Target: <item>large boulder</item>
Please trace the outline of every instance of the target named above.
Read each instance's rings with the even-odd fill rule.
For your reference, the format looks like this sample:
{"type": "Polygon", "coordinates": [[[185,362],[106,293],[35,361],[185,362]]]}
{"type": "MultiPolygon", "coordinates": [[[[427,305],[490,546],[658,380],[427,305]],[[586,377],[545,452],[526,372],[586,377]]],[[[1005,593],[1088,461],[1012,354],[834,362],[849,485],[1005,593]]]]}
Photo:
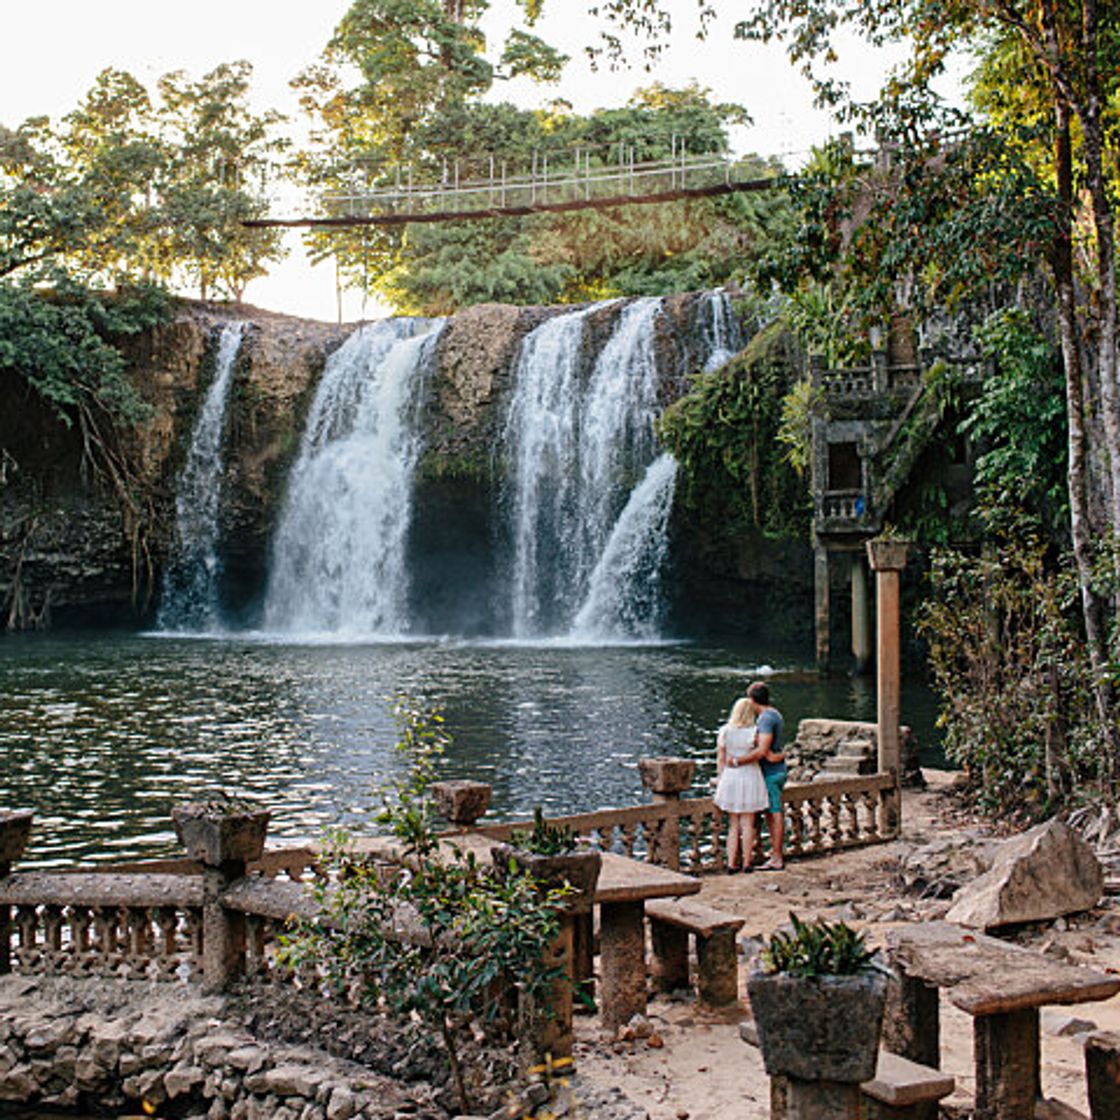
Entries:
{"type": "Polygon", "coordinates": [[[975,928],[988,929],[1023,922],[1051,920],[1064,915],[1090,909],[1098,903],[1103,893],[1103,873],[1099,862],[1090,846],[1064,823],[1052,820],[1002,844],[997,851],[990,870],[958,892],[945,920],[975,928]]]}

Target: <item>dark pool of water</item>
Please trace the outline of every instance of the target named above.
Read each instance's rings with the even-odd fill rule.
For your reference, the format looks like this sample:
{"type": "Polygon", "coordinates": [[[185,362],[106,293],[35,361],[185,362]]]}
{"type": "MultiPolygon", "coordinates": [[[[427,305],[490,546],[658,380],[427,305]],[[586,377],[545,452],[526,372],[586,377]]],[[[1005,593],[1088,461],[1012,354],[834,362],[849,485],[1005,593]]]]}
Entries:
{"type": "MultiPolygon", "coordinates": [[[[406,692],[422,705],[442,707],[453,742],[445,757],[446,777],[473,777],[493,783],[495,817],[529,814],[537,803],[554,813],[585,811],[642,800],[636,760],[652,754],[678,754],[700,759],[697,787],[704,787],[714,772],[714,732],[749,679],[773,670],[772,691],[790,729],[809,716],[874,720],[875,686],[873,678],[820,679],[795,658],[768,658],[764,651],[708,645],[583,648],[560,645],[499,645],[430,641],[371,645],[283,644],[243,637],[202,639],[86,634],[11,636],[0,639],[0,807],[31,807],[37,812],[30,861],[45,865],[149,856],[176,851],[168,815],[171,804],[224,791],[267,804],[274,812],[271,837],[312,838],[330,823],[362,823],[374,802],[373,786],[397,766],[391,696],[406,692]]],[[[909,683],[903,688],[903,719],[918,732],[928,761],[937,761],[933,699],[924,685],[909,683]]]]}

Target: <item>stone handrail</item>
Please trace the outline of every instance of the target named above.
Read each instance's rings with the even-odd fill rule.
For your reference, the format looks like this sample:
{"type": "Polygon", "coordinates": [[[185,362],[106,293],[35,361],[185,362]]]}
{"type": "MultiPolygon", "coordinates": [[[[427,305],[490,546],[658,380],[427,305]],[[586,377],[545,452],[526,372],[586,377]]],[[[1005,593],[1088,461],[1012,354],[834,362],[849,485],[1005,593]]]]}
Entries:
{"type": "MultiPolygon", "coordinates": [[[[726,867],[722,834],[722,815],[709,796],[663,801],[645,805],[550,818],[552,825],[569,828],[591,848],[610,851],[692,873],[722,872],[726,867]]],[[[782,795],[787,821],[786,853],[790,857],[817,854],[895,839],[899,832],[898,822],[887,808],[896,783],[891,774],[874,774],[856,777],[788,784],[782,795]]],[[[481,832],[496,839],[507,839],[511,832],[532,827],[529,821],[478,826],[481,832]]]]}
{"type": "Polygon", "coordinates": [[[7,936],[0,938],[0,972],[42,973],[175,981],[197,980],[202,974],[202,890],[199,878],[162,874],[89,873],[17,873],[0,879],[0,911],[7,936]]]}
{"type": "MultiPolygon", "coordinates": [[[[7,864],[0,869],[0,970],[203,982],[215,989],[242,972],[276,982],[290,982],[292,974],[274,963],[277,938],[293,917],[310,917],[316,910],[306,879],[323,875],[316,849],[302,845],[265,851],[228,876],[193,860],[164,860],[130,865],[129,871],[7,873],[7,864]]],[[[690,767],[676,786],[651,784],[656,800],[648,804],[551,818],[553,824],[572,829],[588,846],[694,874],[724,871],[723,816],[709,797],[679,797],[679,788],[692,780],[690,767]]],[[[880,774],[787,785],[783,795],[787,824],[786,856],[814,855],[894,839],[899,831],[893,774],[880,774]]],[[[486,836],[502,840],[531,821],[474,825],[486,836]]],[[[663,774],[691,764],[667,758],[663,774]]]]}

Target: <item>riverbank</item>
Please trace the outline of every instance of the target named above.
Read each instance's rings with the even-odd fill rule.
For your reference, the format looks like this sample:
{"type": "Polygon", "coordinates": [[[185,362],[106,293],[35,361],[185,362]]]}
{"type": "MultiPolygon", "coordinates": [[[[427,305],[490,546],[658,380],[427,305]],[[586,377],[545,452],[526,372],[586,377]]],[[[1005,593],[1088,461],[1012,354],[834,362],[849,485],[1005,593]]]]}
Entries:
{"type": "MultiPolygon", "coordinates": [[[[596,1017],[577,1018],[577,1066],[581,1079],[597,1087],[618,1087],[646,1110],[650,1120],[764,1120],[769,1116],[769,1085],[758,1050],[742,1041],[738,1024],[749,1017],[746,990],[747,959],[755,943],[787,921],[791,910],[803,918],[841,919],[865,931],[872,945],[881,944],[887,929],[906,922],[937,919],[948,909],[948,900],[917,897],[903,888],[903,861],[928,843],[991,836],[991,829],[962,811],[950,792],[954,774],[926,769],[927,791],[903,791],[903,835],[892,843],[789,863],[782,874],[717,875],[705,878],[700,900],[747,918],[741,934],[740,1000],[736,1006],[718,1012],[705,1010],[692,1002],[661,996],[651,999],[648,1016],[653,1033],[646,1039],[620,1040],[603,1036],[596,1017]]],[[[1108,895],[1096,909],[1081,915],[1016,930],[1013,940],[1060,958],[1108,972],[1120,968],[1120,899],[1108,895]]],[[[966,1115],[974,1092],[971,1017],[942,1000],[941,1015],[942,1068],[956,1078],[956,1091],[941,1104],[949,1115],[966,1115]]],[[[1083,1050],[1077,1038],[1050,1034],[1044,1013],[1042,1045],[1043,1093],[1087,1113],[1083,1050]]],[[[1109,1030],[1120,1030],[1120,998],[1062,1010],[1109,1030]]]]}

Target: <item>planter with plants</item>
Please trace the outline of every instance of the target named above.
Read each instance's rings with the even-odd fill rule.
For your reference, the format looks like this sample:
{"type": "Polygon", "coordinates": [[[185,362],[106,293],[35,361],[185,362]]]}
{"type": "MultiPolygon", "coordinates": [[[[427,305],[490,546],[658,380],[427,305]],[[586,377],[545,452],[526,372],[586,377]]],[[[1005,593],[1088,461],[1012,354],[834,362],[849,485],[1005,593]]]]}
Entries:
{"type": "Polygon", "coordinates": [[[177,837],[192,858],[215,868],[228,863],[247,863],[259,859],[263,851],[271,813],[239,798],[219,797],[206,801],[185,803],[172,808],[172,817],[177,837]]]}
{"type": "Polygon", "coordinates": [[[867,945],[863,935],[842,922],[802,921],[791,913],[792,930],[776,932],[752,966],[748,981],[748,994],[767,1074],[809,1082],[826,1081],[859,1084],[875,1074],[889,972],[867,945]]]}
{"type": "Polygon", "coordinates": [[[497,843],[492,850],[492,858],[499,871],[513,864],[530,874],[544,889],[567,887],[566,905],[569,910],[585,910],[590,908],[600,872],[601,858],[599,852],[579,847],[575,834],[569,828],[550,824],[544,818],[542,809],[538,806],[534,811],[533,827],[529,830],[514,830],[506,843],[497,843]]]}

